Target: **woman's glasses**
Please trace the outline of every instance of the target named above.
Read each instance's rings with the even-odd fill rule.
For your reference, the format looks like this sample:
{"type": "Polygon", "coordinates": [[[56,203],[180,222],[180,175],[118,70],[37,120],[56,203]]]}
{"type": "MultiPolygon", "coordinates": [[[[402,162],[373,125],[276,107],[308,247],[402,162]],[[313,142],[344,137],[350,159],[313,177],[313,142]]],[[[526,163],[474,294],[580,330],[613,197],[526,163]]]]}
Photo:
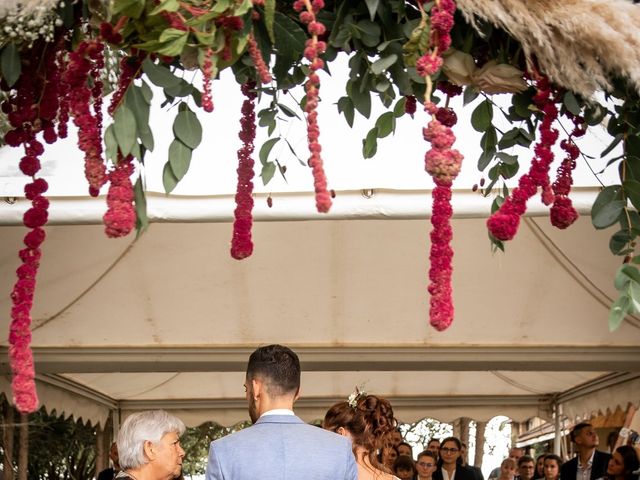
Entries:
{"type": "Polygon", "coordinates": [[[418,465],[425,468],[430,468],[435,466],[436,465],[432,463],[422,462],[417,462],[417,466],[418,465]]]}
{"type": "Polygon", "coordinates": [[[456,453],[460,451],[458,448],[451,448],[441,447],[440,450],[440,452],[447,453],[456,453]]]}

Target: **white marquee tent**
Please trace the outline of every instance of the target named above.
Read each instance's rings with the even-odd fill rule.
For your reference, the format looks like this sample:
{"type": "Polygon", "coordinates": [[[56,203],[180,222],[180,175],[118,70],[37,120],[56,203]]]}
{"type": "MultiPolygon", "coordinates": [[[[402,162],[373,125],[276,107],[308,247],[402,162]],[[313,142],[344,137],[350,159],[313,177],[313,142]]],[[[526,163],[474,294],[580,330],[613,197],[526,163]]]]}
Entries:
{"type": "MultiPolygon", "coordinates": [[[[159,407],[173,410],[191,426],[210,419],[228,425],[247,418],[242,384],[247,357],[256,346],[276,342],[292,346],[300,355],[304,372],[298,411],[306,420],[320,418],[333,402],[346,398],[356,385],[391,399],[399,419],[406,422],[429,416],[446,421],[465,416],[484,421],[500,413],[520,421],[535,416],[550,418],[557,405],[571,419],[640,401],[640,318],[628,317],[616,332],[608,332],[608,309],[617,295],[611,281],[620,260],[608,252],[609,231],[594,231],[587,212],[597,192],[590,181],[577,181],[573,199],[583,216],[568,232],[551,227],[542,207],[535,204],[506,253],[492,253],[484,225],[491,201],[471,192],[477,138],[457,132],[469,163],[454,194],[454,295],[457,314],[452,328],[440,333],[428,326],[429,181],[420,164],[424,149],[418,121],[380,145],[379,155],[367,163],[368,173],[340,176],[334,162],[326,161],[329,178],[338,195],[330,215],[312,213],[313,197],[296,184],[296,168],[308,183],[306,169],[293,164],[287,181],[257,187],[254,255],[239,263],[228,256],[233,206],[233,161],[219,162],[215,174],[198,169],[209,160],[233,158],[235,118],[229,134],[219,133],[224,126],[212,127],[187,178],[172,197],[152,192],[147,200],[152,226],[138,239],[107,240],[99,223],[105,207],[103,198],[87,200],[75,186],[81,160],[68,146],[51,149],[43,166],[51,186],[52,206],[33,312],[33,341],[39,397],[47,408],[103,424],[111,411],[123,415],[133,410],[159,407]],[[273,209],[265,204],[270,192],[274,198],[273,209]]],[[[0,327],[8,333],[11,288],[22,236],[21,215],[27,207],[16,172],[17,152],[0,151],[0,281],[0,327]]],[[[346,135],[338,124],[327,125],[326,158],[357,164],[360,133],[346,135]]],[[[1,390],[10,392],[9,369],[3,340],[1,390]]],[[[149,190],[160,191],[159,174],[148,168],[149,190]]],[[[165,152],[169,136],[158,135],[156,152],[165,152]]],[[[222,95],[216,109],[225,111],[227,99],[222,95]]]]}

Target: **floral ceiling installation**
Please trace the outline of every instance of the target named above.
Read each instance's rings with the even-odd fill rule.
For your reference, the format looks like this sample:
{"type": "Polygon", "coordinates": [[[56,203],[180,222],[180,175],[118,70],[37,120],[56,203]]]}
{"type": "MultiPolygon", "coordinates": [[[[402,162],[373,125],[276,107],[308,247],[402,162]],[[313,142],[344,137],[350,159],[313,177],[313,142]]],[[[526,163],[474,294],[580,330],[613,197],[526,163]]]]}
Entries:
{"type": "MultiPolygon", "coordinates": [[[[199,114],[225,115],[215,110],[216,80],[221,70],[230,68],[244,96],[238,143],[238,181],[230,255],[239,260],[252,255],[254,152],[256,119],[272,136],[279,116],[302,118],[307,124],[308,153],[302,154],[311,173],[318,213],[328,213],[336,199],[324,171],[318,111],[322,71],[340,56],[348,56],[350,73],[336,111],[352,127],[356,113],[369,119],[374,99],[385,108],[361,143],[364,158],[376,156],[378,141],[394,132],[397,119],[405,114],[424,124],[423,137],[429,144],[424,157],[425,170],[434,180],[429,285],[431,326],[442,331],[450,326],[455,314],[452,298],[451,191],[462,162],[451,127],[457,123],[457,114],[449,105],[450,98],[459,94],[472,109],[471,126],[482,134],[477,164],[490,180],[478,192],[494,199],[487,225],[491,242],[499,249],[515,237],[529,199],[538,193],[549,208],[551,224],[567,229],[578,217],[571,200],[572,172],[577,162],[595,159],[619,172],[619,183],[603,187],[592,208],[592,223],[597,230],[615,226],[609,249],[622,260],[614,281],[620,295],[611,308],[609,327],[615,330],[628,313],[640,312],[640,257],[634,253],[640,228],[640,102],[640,7],[630,1],[548,0],[370,0],[355,2],[344,0],[121,0],[7,1],[0,1],[0,44],[1,130],[4,144],[25,151],[18,167],[31,180],[24,189],[31,206],[22,218],[27,229],[12,297],[9,341],[15,403],[23,413],[37,409],[30,329],[32,305],[48,214],[47,182],[38,176],[44,147],[66,137],[69,119],[75,123],[90,196],[107,195],[104,218],[106,236],[119,237],[148,226],[142,164],[148,151],[154,151],[154,134],[148,124],[154,85],[163,90],[163,106],[172,107],[174,137],[163,170],[163,185],[169,194],[188,172],[192,154],[203,138],[199,114]],[[603,152],[582,152],[575,141],[591,127],[605,125],[612,141],[603,152]],[[296,85],[305,87],[299,115],[279,100],[296,85]],[[566,155],[553,175],[553,146],[558,142],[566,155]],[[521,166],[526,170],[511,193],[503,181],[516,176],[521,166]],[[272,98],[268,108],[255,112],[257,98],[272,98]],[[511,153],[517,146],[532,150],[525,159],[511,153]],[[495,94],[507,94],[510,103],[494,102],[495,94]],[[111,97],[103,119],[103,97],[111,97]],[[200,69],[201,77],[186,73],[200,69]]],[[[286,168],[268,157],[279,137],[270,138],[260,148],[261,181],[267,183],[278,169],[284,177],[286,168]]]]}

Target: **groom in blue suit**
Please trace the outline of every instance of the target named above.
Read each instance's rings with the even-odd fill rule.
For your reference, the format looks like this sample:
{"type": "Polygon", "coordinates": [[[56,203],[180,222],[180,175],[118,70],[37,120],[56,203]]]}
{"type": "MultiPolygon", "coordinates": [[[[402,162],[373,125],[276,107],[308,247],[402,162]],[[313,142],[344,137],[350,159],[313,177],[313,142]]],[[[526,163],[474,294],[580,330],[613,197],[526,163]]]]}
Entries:
{"type": "Polygon", "coordinates": [[[245,387],[250,417],[255,425],[211,443],[205,480],[357,480],[357,469],[350,442],[347,438],[305,423],[293,414],[293,405],[299,396],[300,382],[300,366],[298,357],[291,349],[276,344],[258,348],[250,357],[247,368],[245,387]]]}

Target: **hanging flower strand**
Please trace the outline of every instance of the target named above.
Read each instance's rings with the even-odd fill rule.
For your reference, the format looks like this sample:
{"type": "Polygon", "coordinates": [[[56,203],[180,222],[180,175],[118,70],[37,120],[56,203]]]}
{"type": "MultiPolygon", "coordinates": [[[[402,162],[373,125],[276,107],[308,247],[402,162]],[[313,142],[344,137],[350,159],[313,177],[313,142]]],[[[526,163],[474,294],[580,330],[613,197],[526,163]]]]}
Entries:
{"type": "Polygon", "coordinates": [[[535,156],[531,163],[530,170],[519,179],[518,185],[495,213],[491,215],[487,221],[487,226],[491,235],[501,242],[513,239],[517,233],[521,217],[526,211],[526,202],[536,194],[538,186],[542,188],[542,201],[547,205],[554,201],[549,182],[549,170],[554,158],[552,148],[557,140],[559,133],[557,129],[551,128],[558,115],[558,110],[555,104],[554,95],[554,89],[547,78],[538,76],[535,81],[537,92],[532,99],[543,115],[539,128],[540,138],[534,149],[535,156]]]}
{"type": "MultiPolygon", "coordinates": [[[[450,127],[456,123],[455,115],[444,115],[444,122],[439,119],[446,111],[436,106],[431,100],[433,85],[431,77],[437,73],[443,63],[441,53],[448,49],[451,43],[450,31],[453,26],[456,4],[451,0],[437,0],[431,11],[431,29],[429,50],[415,63],[418,74],[424,77],[427,85],[424,100],[424,108],[431,115],[431,120],[423,131],[424,139],[431,144],[431,148],[425,154],[425,169],[434,180],[435,187],[432,191],[433,204],[431,221],[433,229],[430,235],[431,240],[429,277],[430,281],[428,288],[430,295],[430,324],[439,331],[445,330],[453,322],[454,312],[452,296],[452,267],[453,251],[451,247],[452,233],[450,222],[452,216],[451,197],[451,185],[460,170],[463,157],[458,150],[451,148],[456,139],[450,127]]],[[[424,19],[425,14],[420,5],[424,19]]]]}
{"type": "Polygon", "coordinates": [[[573,206],[569,195],[573,181],[572,178],[572,172],[576,166],[576,160],[579,156],[580,150],[574,142],[572,138],[583,136],[586,132],[584,125],[584,118],[580,116],[576,116],[567,111],[566,114],[574,123],[574,128],[567,139],[562,140],[560,144],[561,148],[566,152],[566,156],[558,168],[556,179],[552,186],[554,197],[553,204],[550,211],[550,220],[553,225],[560,229],[565,229],[575,222],[579,215],[573,206]]]}
{"type": "Polygon", "coordinates": [[[254,162],[252,156],[256,132],[255,115],[255,99],[257,95],[255,91],[255,83],[251,81],[242,85],[241,90],[245,97],[242,107],[241,128],[239,136],[243,144],[238,151],[238,183],[235,197],[236,207],[234,214],[233,234],[231,244],[231,255],[234,259],[241,260],[251,255],[253,250],[252,233],[252,210],[254,203],[252,195],[253,190],[254,162]]]}
{"type": "Polygon", "coordinates": [[[324,0],[297,0],[292,4],[295,11],[300,12],[299,16],[301,21],[306,24],[311,37],[305,42],[304,56],[310,63],[309,68],[310,72],[305,84],[306,98],[305,111],[307,115],[307,134],[310,153],[309,165],[313,173],[317,212],[326,213],[330,210],[332,204],[331,195],[327,188],[327,182],[321,156],[321,146],[318,140],[320,132],[317,117],[317,111],[320,81],[317,71],[324,67],[324,62],[319,56],[326,51],[326,42],[318,40],[318,36],[324,34],[326,30],[325,26],[317,20],[316,15],[324,6],[324,0]]]}

